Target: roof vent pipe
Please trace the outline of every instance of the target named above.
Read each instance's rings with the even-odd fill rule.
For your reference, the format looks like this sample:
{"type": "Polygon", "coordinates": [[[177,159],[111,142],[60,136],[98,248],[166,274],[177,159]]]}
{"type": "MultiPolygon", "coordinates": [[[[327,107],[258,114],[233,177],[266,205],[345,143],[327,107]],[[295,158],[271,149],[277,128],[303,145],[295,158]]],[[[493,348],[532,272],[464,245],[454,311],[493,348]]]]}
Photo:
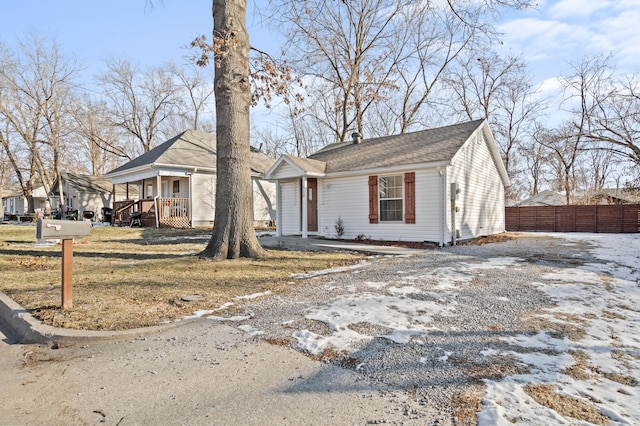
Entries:
{"type": "Polygon", "coordinates": [[[352,143],[355,144],[359,144],[361,141],[361,135],[359,132],[355,132],[351,134],[352,138],[352,143]]]}

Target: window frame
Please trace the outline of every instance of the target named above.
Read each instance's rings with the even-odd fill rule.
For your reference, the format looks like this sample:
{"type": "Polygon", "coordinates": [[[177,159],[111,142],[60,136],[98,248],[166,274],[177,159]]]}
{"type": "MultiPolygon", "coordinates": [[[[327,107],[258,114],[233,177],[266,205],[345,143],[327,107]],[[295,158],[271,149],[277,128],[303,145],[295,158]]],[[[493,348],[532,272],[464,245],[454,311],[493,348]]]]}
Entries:
{"type": "Polygon", "coordinates": [[[377,189],[378,218],[379,222],[390,223],[404,223],[405,213],[405,201],[404,174],[391,174],[389,175],[378,176],[377,189]],[[393,185],[394,191],[396,196],[392,197],[387,196],[383,197],[383,188],[388,189],[388,181],[389,177],[394,179],[393,185]],[[387,202],[390,201],[400,201],[400,210],[396,209],[390,210],[388,207],[383,209],[383,202],[387,202]],[[382,217],[384,212],[388,218],[390,211],[394,212],[394,219],[388,219],[382,217]],[[382,184],[383,180],[387,181],[387,185],[382,184]],[[398,191],[402,194],[399,198],[397,195],[398,191]]]}

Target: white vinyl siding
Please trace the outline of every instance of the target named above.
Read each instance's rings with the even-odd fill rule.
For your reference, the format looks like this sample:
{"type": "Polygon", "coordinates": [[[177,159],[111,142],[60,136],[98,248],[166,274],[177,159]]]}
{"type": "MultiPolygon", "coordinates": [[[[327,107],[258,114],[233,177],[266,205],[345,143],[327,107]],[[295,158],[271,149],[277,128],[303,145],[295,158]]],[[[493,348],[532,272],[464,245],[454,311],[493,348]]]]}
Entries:
{"type": "MultiPolygon", "coordinates": [[[[449,182],[459,184],[460,193],[456,203],[459,210],[456,214],[456,229],[460,230],[460,239],[468,239],[503,232],[505,228],[504,217],[505,198],[504,193],[505,189],[481,130],[478,130],[453,158],[448,177],[449,182]]],[[[448,220],[450,237],[450,218],[448,220]]]]}
{"type": "Polygon", "coordinates": [[[201,226],[209,226],[213,224],[215,213],[215,190],[216,174],[195,174],[191,176],[192,182],[192,195],[191,199],[192,217],[192,226],[196,227],[201,226]]]}
{"type": "Polygon", "coordinates": [[[370,224],[368,219],[369,211],[368,175],[361,176],[318,180],[319,202],[318,208],[319,222],[318,233],[326,237],[336,238],[335,224],[339,217],[342,219],[344,228],[343,238],[352,239],[361,236],[373,239],[395,241],[425,241],[439,243],[441,238],[440,225],[443,219],[440,210],[442,192],[440,183],[442,178],[435,169],[415,171],[416,224],[406,224],[402,222],[381,222],[377,224],[370,224]]]}
{"type": "Polygon", "coordinates": [[[270,178],[277,179],[285,179],[295,177],[300,177],[300,170],[295,168],[288,163],[284,161],[278,168],[275,174],[270,178]]]}
{"type": "Polygon", "coordinates": [[[280,206],[281,216],[281,223],[280,223],[282,235],[293,235],[300,234],[301,232],[300,185],[299,179],[294,181],[290,181],[280,182],[280,198],[278,201],[278,206],[280,206]],[[282,206],[286,206],[286,208],[282,208],[282,206]]]}

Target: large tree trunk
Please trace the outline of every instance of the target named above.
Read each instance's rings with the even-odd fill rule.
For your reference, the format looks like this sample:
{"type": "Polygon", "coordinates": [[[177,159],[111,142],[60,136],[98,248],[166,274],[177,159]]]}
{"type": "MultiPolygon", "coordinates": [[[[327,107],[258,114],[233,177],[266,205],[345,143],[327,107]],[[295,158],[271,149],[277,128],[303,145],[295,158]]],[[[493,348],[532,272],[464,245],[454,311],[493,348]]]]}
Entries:
{"type": "Polygon", "coordinates": [[[254,230],[251,197],[249,110],[251,98],[248,63],[249,44],[245,21],[246,17],[246,0],[213,0],[214,32],[214,40],[225,40],[224,54],[216,57],[215,79],[214,83],[216,107],[217,168],[215,217],[211,240],[201,255],[218,260],[243,257],[256,258],[264,256],[265,252],[259,244],[254,230]]]}

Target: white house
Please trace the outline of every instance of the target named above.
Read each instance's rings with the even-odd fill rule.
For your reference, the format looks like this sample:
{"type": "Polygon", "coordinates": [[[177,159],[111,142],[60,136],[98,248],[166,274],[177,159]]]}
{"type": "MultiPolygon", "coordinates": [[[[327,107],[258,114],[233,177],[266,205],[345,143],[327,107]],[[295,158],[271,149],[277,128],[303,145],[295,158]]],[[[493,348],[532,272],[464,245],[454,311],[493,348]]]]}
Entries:
{"type": "MultiPolygon", "coordinates": [[[[2,196],[2,200],[3,214],[6,216],[20,216],[28,213],[28,200],[19,189],[8,190],[4,189],[2,196]]],[[[34,189],[32,195],[33,196],[34,210],[39,211],[43,209],[47,200],[47,195],[43,185],[34,189]]]]}
{"type": "MultiPolygon", "coordinates": [[[[209,226],[213,224],[215,209],[216,169],[216,139],[214,134],[191,130],[179,134],[146,153],[138,157],[106,174],[113,184],[125,184],[127,201],[115,202],[113,214],[114,220],[128,222],[132,213],[142,213],[142,226],[190,227],[209,226]]],[[[255,225],[274,222],[276,216],[275,187],[273,183],[262,180],[262,174],[273,165],[274,159],[252,148],[251,153],[251,176],[246,177],[252,181],[252,204],[255,225]]]]}
{"type": "MultiPolygon", "coordinates": [[[[79,175],[68,172],[62,173],[63,209],[78,212],[78,218],[80,219],[89,212],[93,213],[92,220],[102,221],[103,208],[111,208],[113,201],[121,201],[126,199],[126,186],[120,185],[115,192],[112,183],[110,179],[102,176],[79,175]]],[[[60,204],[59,185],[57,179],[52,186],[51,194],[53,208],[58,208],[60,204]]]]}
{"type": "Polygon", "coordinates": [[[287,155],[281,156],[266,173],[265,178],[276,182],[278,210],[277,215],[277,235],[300,235],[304,238],[313,235],[325,237],[362,238],[396,241],[423,241],[444,245],[460,239],[469,239],[505,231],[505,189],[510,183],[487,120],[478,120],[439,128],[374,139],[363,139],[356,133],[351,141],[329,145],[305,159],[287,155]],[[337,224],[340,220],[343,230],[342,236],[338,235],[337,224]]]}

